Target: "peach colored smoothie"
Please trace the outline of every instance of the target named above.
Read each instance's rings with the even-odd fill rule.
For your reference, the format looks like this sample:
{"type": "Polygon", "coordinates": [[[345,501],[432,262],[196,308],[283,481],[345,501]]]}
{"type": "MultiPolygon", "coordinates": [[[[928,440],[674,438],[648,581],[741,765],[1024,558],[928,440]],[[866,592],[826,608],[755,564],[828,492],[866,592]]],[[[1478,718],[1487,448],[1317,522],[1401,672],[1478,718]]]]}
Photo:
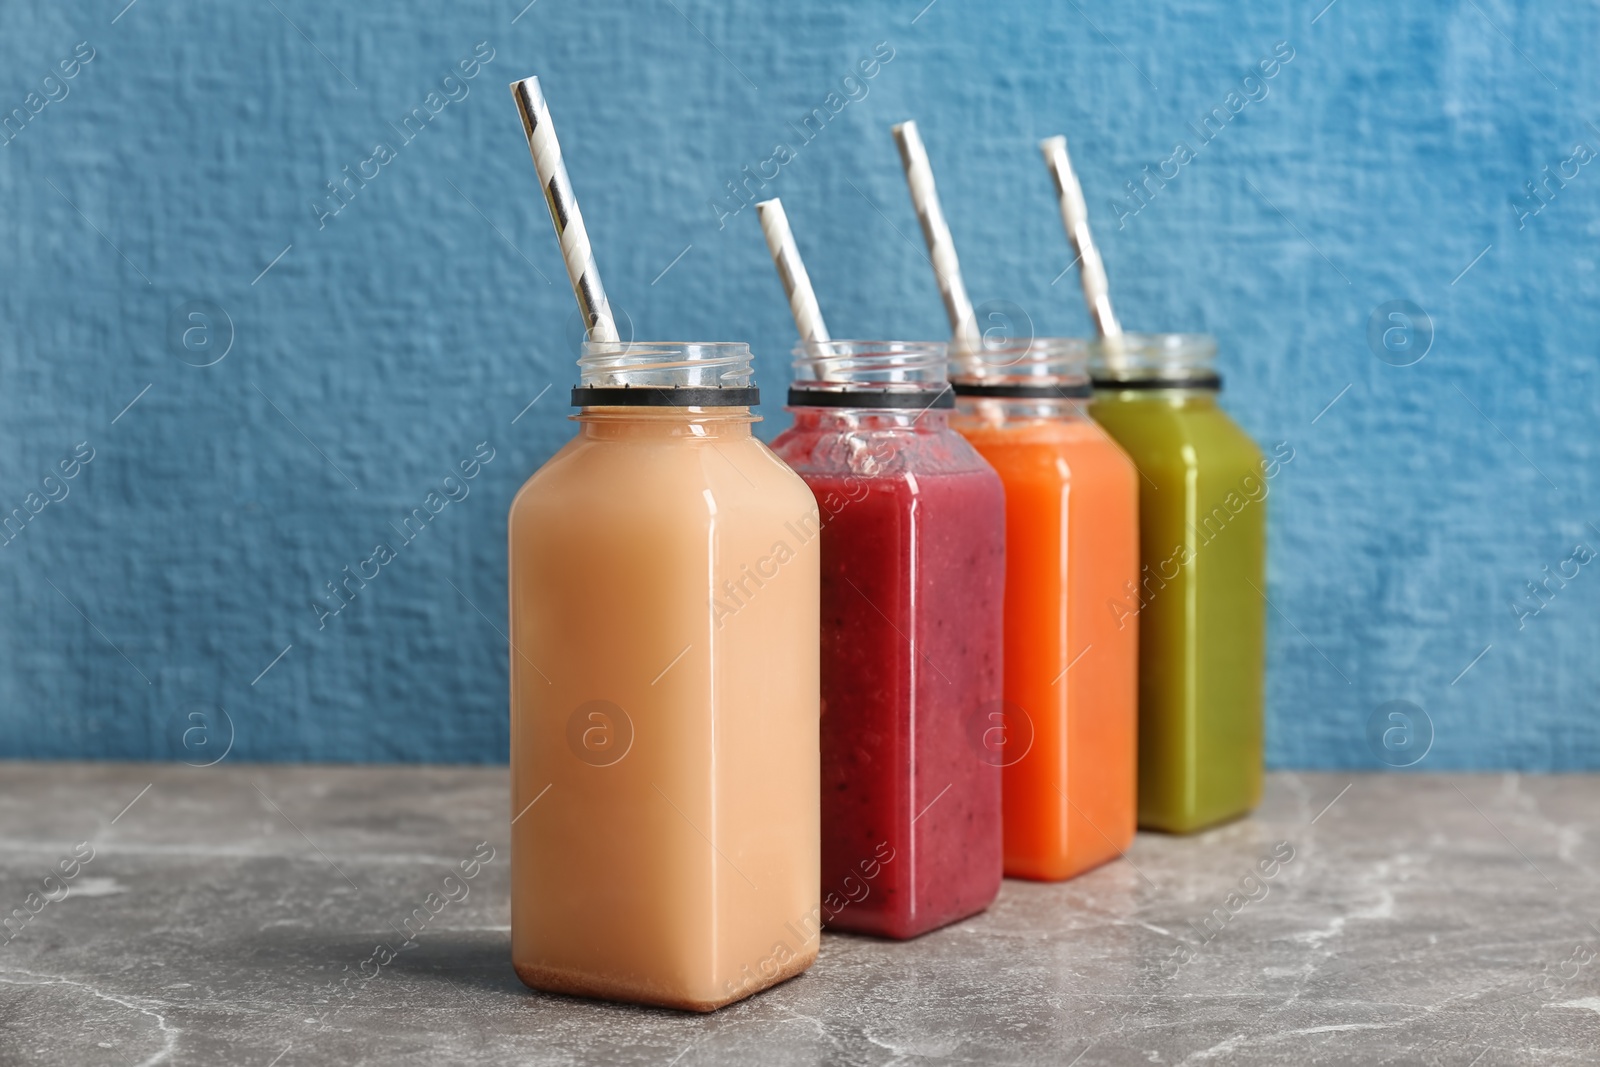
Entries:
{"type": "Polygon", "coordinates": [[[819,929],[818,702],[819,549],[816,502],[804,483],[750,433],[748,351],[743,345],[644,346],[586,345],[585,363],[602,347],[630,350],[620,366],[584,374],[578,435],[529,480],[512,505],[509,524],[511,638],[512,954],[518,975],[535,989],[709,1011],[806,970],[817,954],[819,929]]]}

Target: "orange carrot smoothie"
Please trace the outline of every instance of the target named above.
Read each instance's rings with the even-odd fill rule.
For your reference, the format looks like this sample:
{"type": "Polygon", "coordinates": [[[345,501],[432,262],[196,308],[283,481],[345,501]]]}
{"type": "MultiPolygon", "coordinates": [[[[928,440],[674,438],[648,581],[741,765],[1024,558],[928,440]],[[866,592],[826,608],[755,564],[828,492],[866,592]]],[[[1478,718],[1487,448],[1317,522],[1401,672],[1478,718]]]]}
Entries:
{"type": "Polygon", "coordinates": [[[1115,618],[1105,607],[1138,578],[1138,474],[1125,453],[1080,410],[1088,394],[1080,343],[1040,340],[1009,356],[1019,362],[995,374],[996,351],[984,356],[992,364],[954,377],[959,399],[954,425],[998,472],[1006,492],[1006,572],[1004,622],[1004,708],[991,715],[983,748],[1003,768],[1004,865],[1007,876],[1045,880],[1065,880],[1118,856],[1131,841],[1136,825],[1138,626],[1115,618]]]}

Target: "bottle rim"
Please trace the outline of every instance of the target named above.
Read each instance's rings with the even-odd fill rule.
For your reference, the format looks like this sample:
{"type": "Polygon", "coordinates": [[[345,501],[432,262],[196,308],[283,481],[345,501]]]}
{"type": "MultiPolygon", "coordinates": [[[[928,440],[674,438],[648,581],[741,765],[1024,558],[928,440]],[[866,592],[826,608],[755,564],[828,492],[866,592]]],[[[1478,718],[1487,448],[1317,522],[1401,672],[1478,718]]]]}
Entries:
{"type": "Polygon", "coordinates": [[[899,409],[937,409],[954,407],[954,397],[947,378],[948,345],[942,341],[921,341],[858,339],[803,340],[792,349],[794,378],[787,397],[790,407],[834,407],[899,409]]]}
{"type": "Polygon", "coordinates": [[[759,391],[753,380],[752,354],[746,342],[626,341],[584,341],[579,361],[580,380],[571,393],[571,403],[578,407],[616,406],[673,407],[744,407],[759,404],[759,391]]]}
{"type": "Polygon", "coordinates": [[[1195,333],[1125,333],[1115,337],[1098,338],[1090,342],[1089,373],[1095,388],[1100,390],[1181,389],[1219,390],[1223,381],[1214,366],[1217,349],[1216,339],[1212,335],[1195,333]]]}
{"type": "Polygon", "coordinates": [[[987,341],[977,348],[952,348],[950,378],[957,394],[962,396],[1035,399],[1081,398],[1092,394],[1088,370],[1090,353],[1088,340],[1072,337],[1031,337],[996,343],[987,341]]]}

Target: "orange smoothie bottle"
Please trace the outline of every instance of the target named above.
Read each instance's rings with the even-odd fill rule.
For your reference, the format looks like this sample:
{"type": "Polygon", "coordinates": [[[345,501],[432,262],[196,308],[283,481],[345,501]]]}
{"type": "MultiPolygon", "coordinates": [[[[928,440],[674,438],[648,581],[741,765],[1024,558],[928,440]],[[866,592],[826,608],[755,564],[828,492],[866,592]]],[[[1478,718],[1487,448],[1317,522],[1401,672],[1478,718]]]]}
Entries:
{"type": "Polygon", "coordinates": [[[750,352],[744,344],[589,343],[580,362],[578,435],[531,477],[513,502],[509,520],[512,836],[511,954],[520,979],[537,989],[702,1011],[715,1009],[804,971],[816,957],[822,921],[819,858],[819,524],[816,500],[805,484],[752,434],[750,352]]]}
{"type": "Polygon", "coordinates": [[[1105,606],[1139,576],[1138,475],[1130,459],[1083,411],[1091,394],[1084,341],[1040,338],[1024,343],[985,347],[953,364],[951,379],[959,401],[953,424],[999,473],[1006,495],[1006,571],[1004,621],[1004,702],[983,738],[990,758],[1003,766],[1004,869],[1007,876],[1045,880],[1065,880],[1122,854],[1136,829],[1138,627],[1115,619],[1105,606]]]}

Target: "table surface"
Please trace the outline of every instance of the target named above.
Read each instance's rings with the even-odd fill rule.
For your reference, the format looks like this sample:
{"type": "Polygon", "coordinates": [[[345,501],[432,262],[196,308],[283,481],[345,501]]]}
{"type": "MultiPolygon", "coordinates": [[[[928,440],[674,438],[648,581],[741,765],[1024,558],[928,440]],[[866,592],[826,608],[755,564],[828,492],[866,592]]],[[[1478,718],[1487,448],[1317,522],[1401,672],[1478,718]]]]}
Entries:
{"type": "Polygon", "coordinates": [[[0,936],[0,1063],[84,1065],[527,1064],[994,1064],[1415,1063],[1476,1066],[1600,1062],[1600,838],[1589,832],[1600,803],[1600,776],[1271,774],[1261,810],[1248,819],[1188,838],[1140,834],[1125,859],[1062,885],[1008,881],[987,913],[904,944],[826,933],[815,968],[792,982],[707,1017],[536,994],[519,984],[509,964],[506,770],[499,768],[0,763],[0,912],[31,917],[0,936]],[[361,965],[483,840],[496,851],[462,899],[448,904],[387,966],[361,965]],[[42,881],[85,840],[95,855],[65,887],[42,881]],[[1270,879],[1250,879],[1262,858],[1291,854],[1270,879]]]}

